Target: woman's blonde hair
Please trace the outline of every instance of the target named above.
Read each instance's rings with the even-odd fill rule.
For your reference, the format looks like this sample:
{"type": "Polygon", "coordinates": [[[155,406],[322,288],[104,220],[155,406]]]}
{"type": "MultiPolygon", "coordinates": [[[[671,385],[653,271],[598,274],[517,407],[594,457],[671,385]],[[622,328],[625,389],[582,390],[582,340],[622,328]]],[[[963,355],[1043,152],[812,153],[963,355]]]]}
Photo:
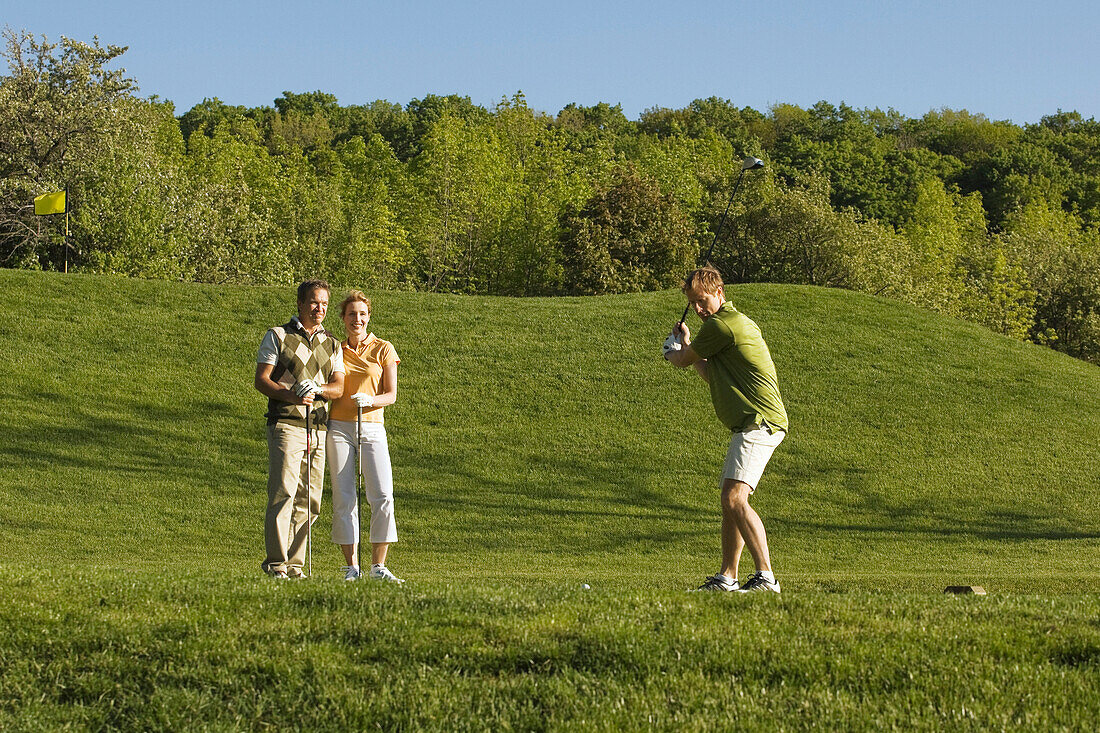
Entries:
{"type": "Polygon", "coordinates": [[[347,307],[353,303],[357,302],[361,302],[365,303],[369,314],[371,313],[371,301],[361,290],[351,290],[340,303],[339,307],[341,318],[345,315],[347,307]]]}

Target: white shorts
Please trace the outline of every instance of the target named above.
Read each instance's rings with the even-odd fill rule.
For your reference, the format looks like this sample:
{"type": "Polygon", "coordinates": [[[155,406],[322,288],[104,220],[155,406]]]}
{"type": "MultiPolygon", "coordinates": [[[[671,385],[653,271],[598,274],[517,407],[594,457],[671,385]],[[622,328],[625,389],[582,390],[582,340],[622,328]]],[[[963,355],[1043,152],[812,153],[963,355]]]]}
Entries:
{"type": "Polygon", "coordinates": [[[744,431],[733,433],[723,468],[722,481],[729,479],[746,483],[754,491],[771,456],[786,434],[783,430],[773,430],[767,427],[755,426],[744,431]]]}

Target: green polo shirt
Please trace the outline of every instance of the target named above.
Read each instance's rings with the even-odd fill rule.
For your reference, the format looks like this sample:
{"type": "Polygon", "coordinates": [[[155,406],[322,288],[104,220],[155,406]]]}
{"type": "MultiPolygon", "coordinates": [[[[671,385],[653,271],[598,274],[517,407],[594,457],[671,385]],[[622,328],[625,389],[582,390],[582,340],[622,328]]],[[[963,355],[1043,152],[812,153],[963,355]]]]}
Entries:
{"type": "Polygon", "coordinates": [[[699,356],[707,360],[707,372],[712,399],[716,413],[721,422],[733,431],[740,431],[752,425],[765,422],[774,428],[788,431],[788,419],[779,390],[776,372],[769,350],[756,323],[726,302],[715,314],[705,321],[690,345],[699,356]]]}

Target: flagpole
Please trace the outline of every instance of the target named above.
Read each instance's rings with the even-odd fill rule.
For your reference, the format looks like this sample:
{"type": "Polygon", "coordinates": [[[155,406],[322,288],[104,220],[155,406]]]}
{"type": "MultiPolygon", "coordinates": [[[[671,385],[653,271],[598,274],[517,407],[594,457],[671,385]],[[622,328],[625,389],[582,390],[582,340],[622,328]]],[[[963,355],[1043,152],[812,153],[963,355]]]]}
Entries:
{"type": "Polygon", "coordinates": [[[63,243],[64,255],[64,273],[67,274],[68,270],[69,248],[69,203],[68,188],[66,184],[65,189],[65,227],[63,243]]]}

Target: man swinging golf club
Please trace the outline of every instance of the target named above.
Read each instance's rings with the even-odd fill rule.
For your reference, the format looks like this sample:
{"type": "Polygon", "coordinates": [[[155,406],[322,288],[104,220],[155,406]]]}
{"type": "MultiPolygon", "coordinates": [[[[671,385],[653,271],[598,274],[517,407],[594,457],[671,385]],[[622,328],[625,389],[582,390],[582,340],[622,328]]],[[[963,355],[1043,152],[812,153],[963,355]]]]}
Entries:
{"type": "Polygon", "coordinates": [[[725,300],[722,277],[715,268],[708,266],[689,273],[682,288],[690,307],[704,321],[693,341],[682,319],[665,342],[663,349],[666,360],[680,368],[692,367],[709,386],[713,405],[719,419],[732,433],[720,483],[722,518],[721,540],[722,562],[719,572],[708,578],[698,590],[751,592],[764,591],[780,592],[780,585],[773,572],[763,523],[749,501],[773,452],[786,435],[788,419],[780,394],[774,364],[758,325],[725,300]],[[737,579],[739,559],[747,545],[757,571],[740,588],[737,579]]]}
{"type": "Polygon", "coordinates": [[[325,461],[325,435],[328,418],[326,400],[335,399],[343,393],[344,369],[339,341],[329,334],[321,325],[327,312],[330,288],[323,280],[307,280],[299,286],[297,294],[297,314],[287,324],[267,330],[258,353],[254,387],[268,398],[267,433],[269,456],[268,499],[265,519],[265,539],[266,557],[262,565],[263,571],[276,578],[303,578],[308,554],[311,567],[311,526],[320,509],[325,461]]]}

